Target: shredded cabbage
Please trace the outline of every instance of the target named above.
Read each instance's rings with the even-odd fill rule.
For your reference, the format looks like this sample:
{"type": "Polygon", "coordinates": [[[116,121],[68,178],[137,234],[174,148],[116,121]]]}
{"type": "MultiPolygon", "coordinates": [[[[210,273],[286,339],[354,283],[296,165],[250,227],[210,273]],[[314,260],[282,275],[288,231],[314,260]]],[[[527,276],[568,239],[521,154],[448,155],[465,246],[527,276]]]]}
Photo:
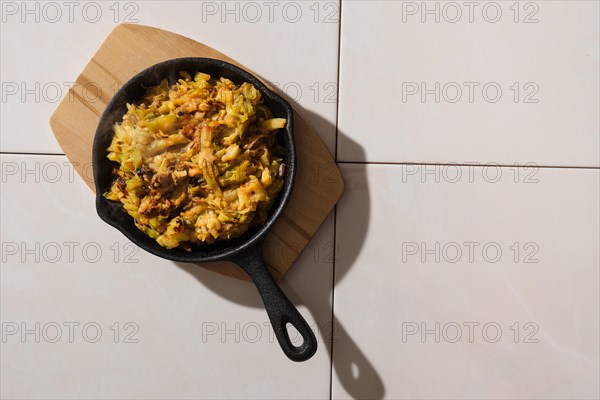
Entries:
{"type": "Polygon", "coordinates": [[[164,79],[159,85],[150,88],[138,104],[127,104],[128,110],[121,122],[114,125],[114,136],[108,150],[108,158],[121,166],[113,170],[114,181],[105,198],[121,202],[125,211],[133,218],[138,228],[166,248],[180,247],[190,251],[192,244],[212,243],[216,241],[240,236],[251,226],[265,224],[267,213],[283,186],[285,167],[282,158],[282,149],[277,140],[277,130],[285,127],[287,120],[274,117],[268,107],[264,105],[260,93],[252,84],[245,82],[238,86],[226,78],[212,79],[209,75],[199,72],[193,78],[186,72],[180,72],[181,78],[172,86],[164,79]]]}

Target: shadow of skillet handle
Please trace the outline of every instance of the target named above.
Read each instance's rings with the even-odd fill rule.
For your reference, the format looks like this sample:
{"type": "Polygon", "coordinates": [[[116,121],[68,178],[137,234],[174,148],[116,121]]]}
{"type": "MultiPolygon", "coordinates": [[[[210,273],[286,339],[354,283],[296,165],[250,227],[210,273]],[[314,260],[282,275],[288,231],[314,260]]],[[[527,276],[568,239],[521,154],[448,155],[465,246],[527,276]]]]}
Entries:
{"type": "Polygon", "coordinates": [[[344,352],[336,352],[333,361],[333,366],[338,377],[339,381],[346,391],[355,399],[369,399],[376,400],[385,398],[385,389],[383,381],[376,371],[374,367],[350,336],[339,320],[335,316],[333,321],[334,327],[332,340],[334,345],[337,340],[344,342],[344,352]]]}
{"type": "Polygon", "coordinates": [[[306,321],[280,288],[271,275],[263,261],[262,248],[262,240],[233,257],[232,261],[241,267],[250,277],[257,288],[262,299],[276,337],[282,349],[288,358],[294,361],[306,361],[314,355],[317,349],[317,340],[312,330],[306,321]],[[286,326],[289,323],[294,326],[303,338],[303,342],[300,346],[296,346],[292,343],[286,326]]]}

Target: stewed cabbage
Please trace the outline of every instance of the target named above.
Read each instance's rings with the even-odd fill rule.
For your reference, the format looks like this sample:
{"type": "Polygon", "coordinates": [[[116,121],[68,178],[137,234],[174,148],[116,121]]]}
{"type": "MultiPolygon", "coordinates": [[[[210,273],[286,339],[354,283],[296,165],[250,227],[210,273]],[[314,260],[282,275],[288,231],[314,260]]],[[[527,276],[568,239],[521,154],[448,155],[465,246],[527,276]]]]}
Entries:
{"type": "Polygon", "coordinates": [[[120,165],[113,170],[114,181],[105,198],[121,202],[125,211],[133,218],[137,227],[166,248],[181,247],[189,251],[193,244],[212,243],[216,241],[241,236],[250,226],[264,224],[269,209],[283,186],[285,170],[281,146],[277,140],[277,130],[286,127],[286,119],[274,118],[270,109],[264,104],[260,93],[252,84],[245,82],[238,86],[226,78],[212,79],[209,75],[199,72],[192,76],[186,72],[180,72],[181,78],[171,86],[165,79],[157,86],[149,88],[139,103],[129,104],[121,122],[114,125],[114,136],[108,151],[108,158],[120,165]]]}

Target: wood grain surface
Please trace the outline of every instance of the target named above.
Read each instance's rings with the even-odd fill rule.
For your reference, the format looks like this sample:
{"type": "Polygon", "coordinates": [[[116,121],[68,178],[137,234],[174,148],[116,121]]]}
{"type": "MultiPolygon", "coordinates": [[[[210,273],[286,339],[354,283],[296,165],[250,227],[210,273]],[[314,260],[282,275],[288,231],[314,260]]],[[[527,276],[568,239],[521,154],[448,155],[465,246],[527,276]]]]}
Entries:
{"type": "MultiPolygon", "coordinates": [[[[204,57],[224,60],[247,70],[271,87],[258,75],[216,50],[188,38],[166,31],[141,25],[123,24],[117,26],[108,36],[94,55],[50,119],[50,125],[63,151],[90,188],[94,190],[92,167],[92,143],[100,116],[118,88],[140,71],[158,62],[181,57],[204,57]]],[[[343,181],[338,168],[326,147],[312,127],[295,111],[295,136],[298,163],[297,178],[289,205],[265,238],[263,250],[265,262],[276,279],[281,279],[293,264],[331,211],[343,192],[343,181]]],[[[216,272],[240,279],[248,280],[247,275],[237,265],[227,262],[197,264],[216,272]]]]}

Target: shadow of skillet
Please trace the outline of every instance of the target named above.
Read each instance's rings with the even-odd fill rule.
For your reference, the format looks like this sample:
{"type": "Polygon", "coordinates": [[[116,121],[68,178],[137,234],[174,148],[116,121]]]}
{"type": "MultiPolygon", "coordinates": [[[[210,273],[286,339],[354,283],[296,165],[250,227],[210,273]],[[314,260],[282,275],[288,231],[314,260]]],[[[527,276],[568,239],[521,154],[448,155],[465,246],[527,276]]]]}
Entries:
{"type": "MultiPolygon", "coordinates": [[[[347,392],[354,398],[380,399],[384,397],[385,391],[384,384],[377,372],[337,318],[333,315],[333,336],[331,323],[318,324],[318,328],[332,359],[332,364],[339,381],[347,392]],[[332,342],[339,345],[332,348],[332,342]]],[[[329,321],[333,313],[331,303],[333,286],[328,282],[315,282],[318,270],[332,264],[323,263],[323,258],[320,254],[318,262],[307,262],[301,267],[291,268],[284,279],[279,284],[295,306],[303,305],[308,308],[316,321],[329,321]]],[[[352,191],[352,196],[361,196],[357,203],[364,205],[362,210],[352,210],[354,230],[344,233],[344,242],[336,246],[336,261],[334,274],[333,285],[339,283],[354,263],[362,247],[369,223],[370,201],[365,164],[354,164],[352,171],[352,181],[365,183],[365,185],[352,191]]],[[[194,264],[174,263],[178,266],[198,279],[204,286],[227,300],[250,307],[264,307],[256,289],[252,283],[231,278],[200,268],[194,264]]],[[[294,106],[317,131],[335,131],[335,126],[320,116],[304,109],[295,102],[294,106]]],[[[338,131],[338,143],[343,142],[345,149],[364,158],[364,151],[360,145],[338,131]]],[[[327,243],[314,243],[319,236],[318,232],[303,253],[309,252],[311,248],[323,249],[327,243]]],[[[304,254],[304,260],[310,260],[308,255],[304,254]]],[[[345,193],[339,203],[344,202],[345,193]]]]}

